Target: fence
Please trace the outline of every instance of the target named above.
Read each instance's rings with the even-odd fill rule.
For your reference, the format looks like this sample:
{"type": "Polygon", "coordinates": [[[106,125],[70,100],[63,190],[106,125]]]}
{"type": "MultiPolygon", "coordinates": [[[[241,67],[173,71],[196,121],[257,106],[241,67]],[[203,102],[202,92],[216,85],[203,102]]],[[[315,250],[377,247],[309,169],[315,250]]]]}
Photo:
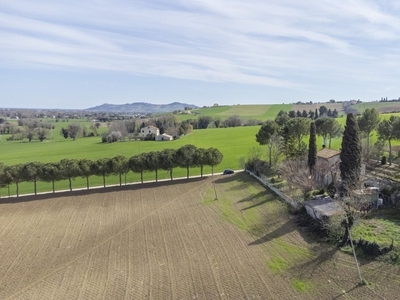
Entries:
{"type": "Polygon", "coordinates": [[[258,180],[258,181],[276,194],[283,200],[290,205],[295,209],[299,209],[300,207],[298,203],[283,193],[278,189],[276,188],[266,180],[265,176],[261,175],[263,177],[258,176],[252,172],[248,170],[245,171],[251,176],[258,180]]]}

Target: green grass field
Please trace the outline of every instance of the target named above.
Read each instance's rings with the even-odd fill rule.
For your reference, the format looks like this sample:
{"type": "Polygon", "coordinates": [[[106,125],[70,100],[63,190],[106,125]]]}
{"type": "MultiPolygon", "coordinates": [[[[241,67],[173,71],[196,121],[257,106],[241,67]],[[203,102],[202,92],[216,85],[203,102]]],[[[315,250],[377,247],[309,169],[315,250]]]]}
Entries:
{"type": "Polygon", "coordinates": [[[293,105],[289,104],[275,104],[273,105],[245,105],[223,106],[205,108],[195,109],[192,114],[182,114],[177,116],[180,121],[190,119],[197,118],[196,113],[200,116],[209,116],[215,118],[219,118],[223,120],[231,116],[236,115],[240,116],[244,120],[256,119],[263,121],[270,119],[275,119],[275,118],[280,110],[288,111],[291,110],[293,105]]]}
{"type": "MultiPolygon", "coordinates": [[[[54,139],[42,142],[34,141],[30,142],[24,141],[5,141],[6,135],[0,145],[2,155],[0,161],[7,165],[36,161],[41,162],[57,162],[64,158],[75,159],[86,159],[96,160],[103,157],[110,158],[120,154],[129,157],[142,153],[161,150],[166,148],[177,149],[183,145],[190,144],[204,148],[214,147],[220,150],[224,156],[222,163],[215,168],[215,172],[221,172],[224,168],[240,169],[239,158],[246,155],[253,147],[265,149],[256,142],[255,135],[259,129],[258,125],[250,127],[243,127],[197,130],[190,134],[177,140],[160,142],[154,141],[130,141],[111,143],[102,143],[100,137],[77,138],[75,141],[54,136],[54,139]]],[[[22,183],[20,194],[33,192],[33,183],[22,183]]],[[[130,172],[127,176],[127,182],[138,182],[141,175],[130,172]]],[[[76,178],[73,184],[73,188],[84,187],[86,183],[83,178],[76,178]]],[[[52,189],[50,183],[41,183],[37,186],[39,192],[52,189]]],[[[178,168],[174,172],[174,177],[181,177],[186,175],[185,170],[178,168]]],[[[102,179],[94,176],[91,179],[91,185],[102,185],[102,179]]],[[[56,184],[57,189],[64,189],[68,188],[67,181],[61,181],[56,184]]],[[[118,180],[117,176],[110,176],[107,180],[107,184],[116,184],[118,180]]],[[[155,180],[154,173],[145,173],[145,180],[155,180]]],[[[199,168],[192,168],[190,175],[200,175],[199,168]]],[[[159,171],[159,178],[168,178],[167,172],[159,171]]],[[[0,190],[0,195],[7,195],[6,187],[0,190]]],[[[210,168],[204,168],[206,173],[211,172],[210,168]]],[[[11,193],[16,192],[13,185],[11,193]]]]}
{"type": "MultiPolygon", "coordinates": [[[[161,150],[165,148],[177,149],[186,144],[192,144],[196,146],[205,148],[214,147],[219,149],[225,155],[222,163],[215,168],[217,173],[226,168],[241,169],[239,161],[240,157],[246,157],[253,147],[260,149],[266,159],[266,147],[258,145],[255,139],[255,134],[260,130],[258,126],[196,130],[192,133],[178,140],[167,142],[143,141],[129,141],[113,143],[102,143],[100,137],[79,138],[75,141],[63,138],[60,133],[62,127],[67,127],[69,123],[79,122],[83,125],[89,127],[91,123],[86,120],[71,120],[67,121],[54,122],[55,128],[51,131],[49,139],[43,142],[35,141],[6,141],[8,135],[3,135],[0,143],[1,155],[0,161],[7,165],[34,161],[43,162],[57,162],[64,158],[79,159],[87,158],[94,160],[105,157],[110,158],[120,154],[129,157],[141,153],[161,150]]],[[[225,106],[200,109],[195,111],[212,116],[229,116],[233,114],[238,114],[244,117],[265,120],[274,118],[280,110],[290,111],[292,105],[237,105],[233,106],[225,106]]],[[[21,193],[31,193],[33,189],[31,184],[22,183],[21,188],[21,193]]],[[[341,138],[332,139],[331,149],[341,149],[341,138]]],[[[139,180],[139,174],[128,173],[126,182],[134,182],[139,180]]],[[[77,178],[74,183],[74,188],[85,187],[84,179],[77,178]]],[[[46,183],[39,183],[39,191],[45,191],[50,189],[50,185],[46,183]]],[[[173,176],[178,177],[185,176],[185,170],[177,168],[173,176]]],[[[102,185],[102,179],[93,176],[91,185],[102,185]]],[[[110,176],[107,180],[107,184],[117,184],[117,176],[110,176]]],[[[56,188],[61,189],[67,188],[67,182],[58,182],[56,188]]],[[[381,119],[386,119],[393,115],[400,116],[400,112],[393,114],[381,114],[381,119]]],[[[108,131],[107,125],[103,124],[98,130],[99,134],[108,131]]],[[[372,146],[377,139],[377,135],[374,131],[370,140],[372,146]]],[[[323,140],[318,136],[317,143],[318,150],[322,148],[323,140]]],[[[338,117],[338,122],[344,127],[346,117],[338,117]]],[[[197,167],[191,170],[191,175],[197,175],[201,172],[197,167]]],[[[145,174],[145,180],[154,180],[154,174],[145,174]]],[[[159,178],[168,178],[167,172],[160,171],[159,178]]],[[[0,191],[1,196],[7,193],[3,187],[0,191]]],[[[393,146],[400,145],[400,141],[394,141],[393,146]]],[[[308,146],[308,137],[304,141],[308,146]]]]}
{"type": "Polygon", "coordinates": [[[394,246],[397,247],[400,245],[400,216],[397,210],[389,209],[383,209],[375,210],[364,218],[362,220],[359,226],[353,227],[353,238],[357,240],[358,238],[362,238],[368,241],[372,242],[376,242],[382,246],[388,246],[393,242],[394,246]]]}
{"type": "MultiPolygon", "coordinates": [[[[339,116],[345,118],[343,110],[343,103],[315,103],[313,104],[284,104],[262,105],[244,105],[222,106],[204,108],[194,109],[191,114],[176,114],[177,118],[181,121],[189,119],[195,119],[199,116],[209,116],[215,118],[219,118],[223,120],[233,115],[238,115],[244,120],[256,119],[263,121],[275,118],[281,109],[287,112],[291,110],[299,111],[307,110],[305,111],[314,110],[321,106],[325,106],[329,109],[333,110],[335,109],[339,112],[339,116]]],[[[400,113],[390,113],[393,111],[400,111],[400,102],[365,102],[351,106],[361,114],[366,108],[375,108],[384,116],[388,118],[391,114],[400,115],[400,113]]]]}
{"type": "MultiPolygon", "coordinates": [[[[0,161],[7,165],[11,165],[33,161],[44,162],[57,162],[64,158],[77,159],[87,158],[93,160],[105,157],[110,158],[120,154],[129,157],[142,153],[161,150],[167,148],[177,149],[186,144],[192,144],[198,147],[206,148],[213,147],[217,148],[223,153],[224,158],[221,164],[215,168],[215,172],[221,172],[224,168],[241,169],[239,161],[241,157],[246,157],[253,148],[259,148],[266,160],[266,147],[258,145],[255,139],[255,134],[259,131],[259,126],[250,126],[242,127],[196,130],[192,133],[178,140],[166,142],[146,141],[130,141],[111,143],[102,143],[100,137],[79,138],[74,141],[60,136],[58,131],[54,130],[53,140],[46,140],[42,142],[34,141],[30,142],[24,141],[5,141],[7,136],[3,136],[3,140],[0,144],[2,155],[0,161]]],[[[32,193],[34,184],[28,183],[22,183],[20,193],[32,193]]],[[[126,179],[127,182],[136,182],[140,181],[140,174],[129,172],[126,179]]],[[[73,184],[73,188],[84,187],[86,183],[83,178],[76,178],[73,184]]],[[[339,150],[341,146],[341,138],[332,139],[331,148],[339,150]]],[[[37,191],[48,191],[52,186],[48,183],[39,183],[37,191]]],[[[91,186],[102,185],[102,178],[91,176],[91,186]]],[[[61,181],[56,183],[56,189],[68,189],[68,181],[61,181]]],[[[108,185],[118,183],[118,176],[109,176],[106,181],[108,185]]],[[[178,168],[174,172],[174,177],[182,177],[186,175],[185,170],[178,168]]],[[[154,180],[154,173],[145,173],[144,180],[154,180]]],[[[322,137],[317,137],[317,148],[322,149],[323,141],[322,137]]],[[[192,168],[190,175],[200,175],[199,168],[192,168]]],[[[159,179],[168,178],[167,172],[159,171],[159,179]]],[[[371,138],[371,146],[376,141],[377,137],[375,133],[371,138]]],[[[0,195],[7,195],[6,188],[1,188],[0,195]]],[[[344,123],[346,118],[339,118],[339,123],[344,123]]],[[[12,186],[11,194],[15,194],[15,187],[12,186]]],[[[400,144],[400,142],[393,142],[394,146],[400,144]]],[[[205,168],[204,172],[210,172],[209,168],[205,168]]],[[[304,138],[307,145],[309,138],[304,138]]]]}

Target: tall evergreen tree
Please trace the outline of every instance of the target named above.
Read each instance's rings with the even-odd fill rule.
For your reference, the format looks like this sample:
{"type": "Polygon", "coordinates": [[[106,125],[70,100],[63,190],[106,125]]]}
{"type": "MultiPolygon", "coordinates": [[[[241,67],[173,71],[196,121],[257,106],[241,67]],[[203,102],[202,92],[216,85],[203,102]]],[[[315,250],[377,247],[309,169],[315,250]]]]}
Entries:
{"type": "Polygon", "coordinates": [[[308,165],[310,172],[310,174],[313,174],[315,169],[316,162],[317,156],[316,134],[316,127],[314,122],[313,121],[310,125],[310,136],[309,140],[308,159],[308,165]]]}
{"type": "Polygon", "coordinates": [[[316,107],[314,117],[316,119],[320,118],[319,117],[318,110],[316,107]]]}
{"type": "Polygon", "coordinates": [[[352,189],[356,188],[359,179],[361,167],[361,145],[359,129],[357,121],[355,117],[351,112],[347,116],[345,128],[343,135],[340,157],[341,161],[340,166],[341,177],[344,190],[345,193],[352,189]]]}

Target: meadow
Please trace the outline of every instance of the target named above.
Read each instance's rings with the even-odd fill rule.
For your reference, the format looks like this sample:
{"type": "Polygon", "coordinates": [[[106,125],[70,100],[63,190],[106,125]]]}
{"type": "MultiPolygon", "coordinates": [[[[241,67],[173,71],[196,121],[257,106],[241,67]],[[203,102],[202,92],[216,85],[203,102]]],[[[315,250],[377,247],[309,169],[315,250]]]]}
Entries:
{"type": "MultiPolygon", "coordinates": [[[[214,147],[220,150],[224,156],[222,163],[215,168],[215,172],[221,172],[224,168],[241,169],[240,158],[248,156],[249,152],[259,151],[264,158],[266,158],[266,147],[258,144],[255,139],[255,134],[259,131],[259,126],[195,130],[190,134],[177,140],[165,142],[145,141],[128,141],[112,143],[101,143],[101,137],[81,137],[74,140],[66,139],[60,135],[61,128],[69,126],[66,120],[54,123],[55,127],[50,133],[50,138],[42,142],[36,141],[29,142],[25,140],[21,141],[7,141],[7,135],[3,135],[0,144],[1,155],[0,162],[9,165],[34,161],[43,162],[57,162],[64,158],[75,159],[86,159],[96,160],[100,158],[110,158],[120,154],[128,158],[138,154],[153,151],[158,151],[166,148],[177,149],[186,144],[192,144],[200,148],[214,147]]],[[[198,109],[199,117],[203,114],[208,116],[225,118],[235,114],[243,117],[263,120],[274,119],[280,110],[288,111],[295,106],[282,104],[284,105],[242,105],[213,107],[198,109]]],[[[140,175],[135,173],[129,172],[124,179],[126,183],[138,182],[140,175]]],[[[21,194],[33,192],[33,188],[31,183],[21,183],[21,194]]],[[[85,188],[85,178],[75,178],[73,188],[85,188]]],[[[39,182],[38,187],[38,192],[51,191],[51,184],[39,182]]],[[[93,175],[90,180],[92,186],[102,185],[102,178],[93,175]]],[[[341,137],[332,140],[331,148],[339,150],[341,146],[341,137]]],[[[107,185],[118,184],[118,176],[111,175],[106,180],[107,185]]],[[[67,189],[68,181],[58,181],[55,188],[59,190],[67,189]]],[[[174,177],[185,177],[185,170],[176,167],[174,171],[174,177]]],[[[79,121],[81,125],[89,127],[91,122],[87,120],[68,120],[72,123],[79,121]]],[[[400,116],[400,112],[381,114],[381,119],[386,119],[393,115],[400,116]]],[[[99,134],[108,131],[107,124],[103,123],[98,130],[99,134]]],[[[145,173],[144,180],[154,180],[155,176],[153,173],[145,173]]],[[[199,167],[190,170],[190,175],[200,175],[199,167]]],[[[344,115],[336,119],[344,127],[346,119],[344,115]]],[[[0,191],[0,197],[8,194],[8,189],[4,186],[0,191]]],[[[167,172],[159,171],[159,179],[168,178],[167,172]]],[[[321,137],[317,137],[317,147],[321,148],[324,143],[321,137]]],[[[370,138],[372,146],[377,139],[377,135],[375,131],[370,138]]],[[[393,141],[393,146],[400,146],[400,141],[393,141]]],[[[15,194],[15,187],[11,186],[10,194],[15,194]]],[[[205,172],[211,172],[210,168],[205,168],[205,172]]],[[[308,137],[304,140],[308,145],[308,137]]],[[[198,116],[188,115],[192,118],[198,116]]],[[[373,104],[382,104],[378,102],[373,104]]]]}
{"type": "MultiPolygon", "coordinates": [[[[255,139],[255,134],[259,131],[259,126],[251,126],[247,127],[225,128],[196,130],[190,134],[173,141],[129,141],[110,143],[101,143],[101,137],[82,137],[75,140],[62,138],[54,129],[53,140],[37,141],[5,141],[7,136],[3,136],[3,140],[0,144],[2,155],[0,161],[7,165],[11,165],[33,161],[42,162],[57,162],[64,158],[73,159],[86,159],[96,160],[100,158],[110,158],[120,154],[128,158],[135,155],[152,151],[159,151],[166,148],[177,149],[186,144],[192,144],[199,148],[208,148],[213,147],[219,149],[224,156],[222,163],[214,168],[215,173],[221,172],[224,168],[238,169],[242,168],[239,161],[242,156],[246,156],[252,148],[259,148],[265,154],[265,147],[258,145],[255,139]]],[[[33,183],[21,183],[20,188],[21,194],[33,192],[33,183]]],[[[126,182],[139,182],[140,174],[129,172],[126,177],[126,182]]],[[[51,183],[38,182],[38,192],[51,191],[51,183]]],[[[82,188],[86,186],[85,178],[76,178],[73,183],[73,188],[82,188]]],[[[102,177],[92,176],[90,180],[92,186],[102,185],[102,177]]],[[[186,170],[177,167],[174,171],[174,177],[181,177],[186,176],[186,170]]],[[[55,189],[62,190],[68,188],[68,181],[58,181],[55,189]]],[[[106,180],[107,185],[118,184],[118,177],[111,175],[106,180]]],[[[144,180],[155,180],[154,172],[144,174],[144,180]]],[[[169,178],[167,171],[159,171],[159,179],[169,178]]],[[[200,168],[191,168],[190,175],[200,175],[200,168]]],[[[0,197],[8,194],[7,187],[2,187],[0,191],[0,197]]],[[[204,172],[209,174],[212,169],[205,167],[204,172]]],[[[15,189],[13,184],[10,192],[14,195],[15,189]]]]}

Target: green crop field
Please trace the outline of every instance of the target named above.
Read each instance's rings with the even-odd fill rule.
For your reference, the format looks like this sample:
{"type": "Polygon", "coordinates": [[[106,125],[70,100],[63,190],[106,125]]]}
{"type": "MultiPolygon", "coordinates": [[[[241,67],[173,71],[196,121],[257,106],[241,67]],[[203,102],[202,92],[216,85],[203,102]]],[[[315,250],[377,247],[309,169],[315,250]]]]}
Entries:
{"type": "Polygon", "coordinates": [[[182,114],[176,115],[180,121],[190,119],[197,118],[197,116],[209,116],[215,118],[219,118],[223,120],[231,116],[236,115],[240,116],[244,120],[256,119],[263,121],[270,119],[275,119],[275,118],[280,110],[289,111],[292,109],[293,105],[291,104],[276,104],[272,105],[245,105],[223,106],[204,108],[196,109],[192,111],[192,114],[182,114]]]}
{"type": "MultiPolygon", "coordinates": [[[[259,131],[259,126],[195,130],[190,134],[178,140],[166,142],[144,141],[130,141],[111,143],[102,143],[99,136],[95,137],[77,138],[77,140],[65,139],[60,135],[61,128],[69,126],[67,121],[54,122],[55,129],[51,130],[51,138],[43,142],[35,141],[7,141],[7,135],[3,135],[0,144],[1,155],[0,161],[7,165],[34,161],[43,162],[57,162],[64,158],[75,159],[87,158],[93,160],[106,157],[110,158],[120,154],[127,157],[146,152],[157,151],[167,148],[177,149],[186,144],[190,144],[204,148],[214,147],[220,150],[224,156],[223,162],[214,171],[219,172],[226,168],[241,169],[239,158],[248,156],[253,147],[260,149],[266,159],[266,147],[258,145],[255,139],[255,134],[259,131]]],[[[250,118],[258,118],[264,120],[274,118],[281,109],[287,111],[291,109],[292,105],[236,105],[231,107],[215,107],[198,110],[204,113],[211,112],[213,116],[229,116],[228,112],[246,114],[250,118]],[[260,115],[255,116],[258,110],[260,111],[260,115]]],[[[33,189],[31,183],[22,183],[21,188],[21,193],[31,193],[33,189]]],[[[330,148],[339,150],[341,146],[341,137],[332,140],[330,148]]],[[[131,172],[127,176],[127,182],[138,182],[140,176],[131,172]]],[[[76,178],[72,187],[76,188],[85,186],[84,179],[76,178]]],[[[39,183],[38,191],[50,190],[50,183],[39,183]]],[[[185,170],[177,168],[174,172],[174,177],[181,177],[186,175],[185,170]]],[[[91,185],[101,185],[103,179],[93,176],[91,180],[91,185]]],[[[110,176],[107,180],[107,184],[117,184],[117,176],[110,176]]],[[[67,189],[67,181],[57,183],[57,189],[67,189]]],[[[370,139],[371,146],[377,141],[377,133],[373,132],[370,139]]],[[[393,115],[400,116],[400,112],[391,114],[381,114],[381,119],[386,119],[393,115]]],[[[154,173],[145,173],[145,180],[154,180],[154,173]]],[[[109,131],[105,123],[98,129],[98,133],[109,131]]],[[[324,142],[321,137],[317,137],[317,146],[320,150],[324,142]]],[[[344,127],[346,119],[343,115],[336,120],[344,127]]],[[[200,175],[199,168],[192,168],[190,175],[200,175]]],[[[168,173],[162,170],[159,174],[159,178],[168,178],[168,173]]],[[[91,123],[87,121],[80,121],[81,125],[89,127],[91,123]]],[[[400,141],[392,141],[393,146],[400,146],[400,141]]],[[[4,187],[0,191],[0,196],[7,194],[4,187]]],[[[308,136],[303,140],[308,146],[308,136]]],[[[76,119],[68,122],[75,123],[76,119]]],[[[11,193],[15,193],[13,186],[11,193]]],[[[210,172],[206,168],[204,172],[210,172]]]]}
{"type": "MultiPolygon", "coordinates": [[[[0,145],[2,155],[0,161],[7,165],[36,161],[41,162],[57,162],[64,158],[75,159],[87,158],[93,160],[106,157],[110,158],[120,154],[129,157],[138,154],[153,151],[158,151],[166,148],[177,149],[183,145],[190,144],[203,148],[215,147],[223,153],[224,158],[221,164],[215,168],[215,172],[221,172],[224,168],[240,169],[239,160],[241,156],[246,156],[253,147],[266,149],[255,141],[255,135],[258,131],[258,126],[242,127],[196,130],[191,134],[174,141],[130,141],[111,143],[102,143],[100,137],[77,138],[75,141],[54,136],[54,140],[49,140],[42,142],[34,141],[30,142],[24,141],[5,141],[6,136],[3,136],[3,140],[0,145]]],[[[21,186],[21,193],[32,193],[34,184],[24,182],[21,186]]],[[[139,181],[140,174],[130,172],[127,176],[127,182],[139,181]]],[[[83,178],[76,178],[73,184],[73,188],[84,187],[86,183],[83,178]]],[[[38,192],[52,189],[51,185],[47,183],[39,183],[38,192]]],[[[102,179],[95,176],[91,176],[91,185],[102,185],[102,179]]],[[[185,170],[178,168],[174,172],[174,177],[181,177],[187,175],[185,170]]],[[[117,184],[117,176],[110,176],[107,180],[107,184],[117,184]]],[[[67,189],[67,181],[60,181],[57,185],[57,189],[67,189]]],[[[200,175],[200,168],[192,168],[190,175],[200,175]]],[[[145,173],[145,180],[154,180],[154,173],[145,173]]],[[[159,171],[159,178],[168,178],[167,172],[159,171]]],[[[8,194],[5,187],[0,190],[0,195],[8,194]]],[[[206,173],[211,172],[210,168],[204,168],[206,173]]],[[[14,193],[14,185],[11,192],[14,193]]]]}
{"type": "Polygon", "coordinates": [[[288,111],[292,110],[293,105],[289,104],[277,104],[275,105],[271,105],[268,110],[263,116],[263,121],[270,119],[275,119],[277,115],[281,110],[285,111],[289,112],[288,111]]]}
{"type": "MultiPolygon", "coordinates": [[[[222,119],[225,119],[230,116],[234,115],[238,115],[245,120],[252,119],[258,119],[264,121],[270,119],[274,119],[280,110],[288,111],[293,110],[308,111],[317,109],[321,106],[325,106],[329,109],[338,111],[340,116],[344,116],[343,103],[315,103],[311,104],[284,104],[262,105],[244,105],[224,106],[204,108],[192,110],[202,116],[218,117],[222,119]]],[[[364,102],[350,106],[355,109],[361,114],[366,108],[375,108],[382,114],[388,114],[392,112],[400,111],[400,102],[364,102]]],[[[194,118],[197,116],[193,115],[178,115],[179,120],[194,118]]]]}
{"type": "Polygon", "coordinates": [[[229,110],[232,107],[230,106],[217,106],[218,107],[199,108],[201,109],[192,110],[194,111],[200,115],[209,116],[210,116],[214,117],[219,115],[223,115],[225,111],[229,110]]]}

